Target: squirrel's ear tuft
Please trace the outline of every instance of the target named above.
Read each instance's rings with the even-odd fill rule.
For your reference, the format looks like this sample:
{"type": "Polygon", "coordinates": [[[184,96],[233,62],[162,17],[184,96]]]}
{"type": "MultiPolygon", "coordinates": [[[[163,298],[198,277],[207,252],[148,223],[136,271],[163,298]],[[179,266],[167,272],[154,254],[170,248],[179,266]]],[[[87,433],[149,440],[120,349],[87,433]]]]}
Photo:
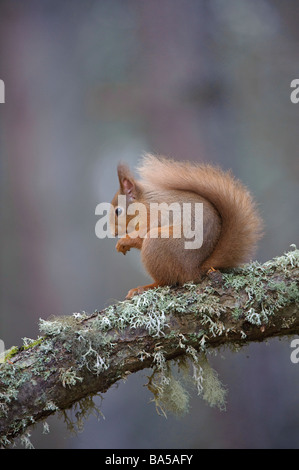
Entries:
{"type": "Polygon", "coordinates": [[[120,186],[120,193],[125,195],[130,199],[128,200],[132,201],[137,198],[137,196],[139,191],[138,186],[133,177],[127,165],[121,164],[119,164],[117,168],[118,175],[120,186]]]}

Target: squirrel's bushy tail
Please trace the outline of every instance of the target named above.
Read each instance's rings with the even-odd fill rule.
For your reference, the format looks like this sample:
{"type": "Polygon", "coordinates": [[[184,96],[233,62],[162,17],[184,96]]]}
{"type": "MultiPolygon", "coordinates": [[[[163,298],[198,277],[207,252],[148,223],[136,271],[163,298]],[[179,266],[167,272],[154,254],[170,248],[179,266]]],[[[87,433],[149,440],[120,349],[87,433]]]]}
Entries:
{"type": "Polygon", "coordinates": [[[214,251],[204,262],[200,269],[206,270],[211,267],[218,268],[235,267],[247,261],[253,254],[256,247],[256,243],[262,234],[262,222],[251,195],[241,182],[235,179],[230,172],[225,172],[214,166],[173,161],[163,157],[147,154],[144,158],[142,164],[139,168],[139,172],[145,185],[157,190],[162,189],[189,191],[196,193],[211,202],[220,214],[222,225],[220,237],[214,251]]]}

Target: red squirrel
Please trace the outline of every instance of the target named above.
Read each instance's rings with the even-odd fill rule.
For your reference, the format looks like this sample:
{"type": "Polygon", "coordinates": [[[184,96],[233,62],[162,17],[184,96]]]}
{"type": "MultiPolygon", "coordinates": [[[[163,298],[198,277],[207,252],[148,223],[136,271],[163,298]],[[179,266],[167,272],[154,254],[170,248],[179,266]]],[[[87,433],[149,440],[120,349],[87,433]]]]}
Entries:
{"type": "Polygon", "coordinates": [[[174,161],[164,157],[146,154],[138,170],[142,180],[136,180],[126,165],[120,163],[117,168],[120,186],[111,203],[110,224],[113,235],[123,235],[116,244],[117,251],[124,254],[132,248],[140,249],[143,265],[154,280],[152,284],[132,289],[126,294],[128,299],[151,288],[168,285],[182,285],[188,281],[199,282],[204,274],[210,270],[236,267],[245,262],[252,256],[258,240],[262,234],[262,222],[250,193],[241,182],[235,179],[231,174],[211,165],[174,161]],[[151,207],[156,204],[166,203],[170,205],[177,202],[184,209],[187,203],[191,203],[191,224],[197,223],[195,203],[201,203],[203,208],[202,241],[200,248],[186,249],[186,236],[174,237],[174,231],[181,222],[175,222],[170,218],[166,226],[161,221],[161,217],[152,223],[151,216],[151,207]],[[134,203],[141,203],[145,209],[136,214],[134,203]]]}

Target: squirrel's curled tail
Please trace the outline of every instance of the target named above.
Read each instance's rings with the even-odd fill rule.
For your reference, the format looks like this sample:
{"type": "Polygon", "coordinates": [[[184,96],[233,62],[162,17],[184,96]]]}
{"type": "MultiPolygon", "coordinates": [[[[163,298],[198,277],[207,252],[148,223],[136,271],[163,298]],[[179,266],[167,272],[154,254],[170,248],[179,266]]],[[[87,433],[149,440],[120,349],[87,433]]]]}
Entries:
{"type": "Polygon", "coordinates": [[[214,166],[173,161],[163,157],[146,154],[141,165],[138,169],[144,185],[159,190],[174,190],[191,191],[210,201],[217,210],[221,219],[221,234],[213,252],[204,262],[200,269],[235,267],[247,261],[253,254],[258,240],[262,235],[262,222],[251,195],[241,182],[235,179],[230,172],[225,172],[214,166]]]}

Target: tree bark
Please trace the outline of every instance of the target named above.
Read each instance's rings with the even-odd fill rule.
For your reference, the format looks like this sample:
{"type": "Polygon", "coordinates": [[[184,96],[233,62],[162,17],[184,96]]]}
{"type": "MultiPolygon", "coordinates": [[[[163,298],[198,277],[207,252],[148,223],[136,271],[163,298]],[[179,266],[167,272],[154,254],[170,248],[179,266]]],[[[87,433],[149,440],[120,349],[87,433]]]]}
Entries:
{"type": "Polygon", "coordinates": [[[60,410],[65,410],[86,397],[106,392],[112,384],[132,373],[142,369],[159,367],[157,353],[166,361],[184,356],[192,356],[189,351],[204,353],[209,349],[227,345],[241,346],[253,341],[261,341],[276,336],[299,334],[299,251],[295,249],[262,265],[256,262],[226,273],[215,272],[205,277],[200,285],[188,284],[182,287],[167,287],[149,291],[128,301],[122,302],[90,315],[76,313],[70,316],[52,318],[40,323],[41,337],[36,340],[26,340],[23,347],[10,349],[0,367],[0,442],[3,447],[9,446],[13,438],[24,433],[29,426],[60,410]]]}

